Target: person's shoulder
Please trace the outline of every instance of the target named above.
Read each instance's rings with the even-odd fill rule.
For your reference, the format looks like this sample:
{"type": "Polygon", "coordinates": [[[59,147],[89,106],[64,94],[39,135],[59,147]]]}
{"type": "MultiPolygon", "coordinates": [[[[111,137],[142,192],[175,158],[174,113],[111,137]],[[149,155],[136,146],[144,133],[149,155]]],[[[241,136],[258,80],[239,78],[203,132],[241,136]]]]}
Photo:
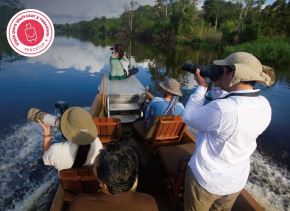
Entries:
{"type": "Polygon", "coordinates": [[[260,94],[259,98],[261,102],[262,103],[270,105],[270,103],[267,98],[261,95],[260,94]]]}
{"type": "Polygon", "coordinates": [[[84,194],[80,194],[75,197],[74,202],[77,202],[87,200],[93,198],[93,195],[89,194],[88,194],[82,193],[84,194]]]}
{"type": "Polygon", "coordinates": [[[77,145],[74,143],[70,141],[62,141],[64,142],[60,142],[52,144],[50,147],[54,148],[63,149],[77,148],[77,145]]]}
{"type": "Polygon", "coordinates": [[[160,97],[155,97],[152,99],[152,103],[161,103],[165,102],[165,99],[160,97]]]}
{"type": "Polygon", "coordinates": [[[50,146],[47,151],[54,151],[61,150],[65,148],[69,148],[70,144],[66,141],[64,142],[54,143],[51,145],[50,146]]]}
{"type": "Polygon", "coordinates": [[[136,192],[131,192],[132,196],[133,196],[134,200],[136,200],[142,203],[148,203],[153,204],[151,203],[155,204],[156,202],[154,198],[150,195],[146,193],[136,192]]]}
{"type": "Polygon", "coordinates": [[[237,104],[236,100],[234,98],[228,97],[226,98],[222,98],[218,99],[220,98],[211,101],[207,104],[208,106],[215,107],[221,109],[234,108],[232,107],[237,105],[237,104]]]}
{"type": "Polygon", "coordinates": [[[145,205],[141,207],[146,207],[149,209],[147,210],[156,211],[158,210],[158,207],[155,199],[150,195],[145,193],[136,192],[132,192],[130,193],[134,196],[132,197],[134,201],[135,202],[139,204],[139,205],[143,205],[141,204],[145,205]]]}
{"type": "Polygon", "coordinates": [[[74,198],[73,202],[71,204],[70,209],[71,211],[75,210],[77,211],[82,210],[86,210],[85,206],[88,200],[89,202],[93,197],[92,195],[86,194],[81,194],[79,195],[78,196],[74,198]]]}
{"type": "Polygon", "coordinates": [[[164,98],[160,97],[155,97],[151,100],[154,101],[164,101],[164,98]]]}

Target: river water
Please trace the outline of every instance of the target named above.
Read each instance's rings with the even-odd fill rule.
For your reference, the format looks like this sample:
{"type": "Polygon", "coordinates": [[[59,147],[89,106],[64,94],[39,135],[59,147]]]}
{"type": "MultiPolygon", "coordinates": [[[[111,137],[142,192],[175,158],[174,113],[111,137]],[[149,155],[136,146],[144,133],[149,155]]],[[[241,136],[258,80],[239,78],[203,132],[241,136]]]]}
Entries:
{"type": "MultiPolygon", "coordinates": [[[[59,100],[64,100],[71,106],[89,106],[98,89],[98,84],[102,75],[108,73],[109,66],[110,46],[105,44],[101,45],[79,40],[74,38],[56,37],[51,49],[41,56],[34,58],[26,58],[15,56],[1,52],[0,63],[0,167],[1,171],[0,178],[0,210],[48,210],[57,184],[57,173],[52,167],[44,166],[41,158],[42,152],[42,131],[36,123],[26,122],[26,114],[30,107],[40,108],[54,114],[54,103],[59,100]]],[[[274,64],[278,77],[277,83],[271,88],[257,87],[262,89],[262,93],[270,102],[273,112],[272,121],[269,127],[258,139],[258,148],[252,157],[251,175],[246,188],[267,210],[290,210],[290,160],[289,156],[290,150],[290,135],[289,131],[290,107],[290,67],[274,64]]],[[[218,58],[219,53],[208,50],[199,50],[183,47],[177,47],[173,49],[161,49],[138,43],[131,43],[127,49],[128,56],[133,55],[132,59],[139,68],[138,78],[144,86],[148,86],[155,95],[161,94],[157,83],[166,76],[174,77],[182,83],[184,95],[181,100],[184,104],[194,89],[195,85],[192,74],[181,71],[179,67],[182,62],[190,60],[196,63],[205,64],[209,63],[214,59],[218,58]]]]}

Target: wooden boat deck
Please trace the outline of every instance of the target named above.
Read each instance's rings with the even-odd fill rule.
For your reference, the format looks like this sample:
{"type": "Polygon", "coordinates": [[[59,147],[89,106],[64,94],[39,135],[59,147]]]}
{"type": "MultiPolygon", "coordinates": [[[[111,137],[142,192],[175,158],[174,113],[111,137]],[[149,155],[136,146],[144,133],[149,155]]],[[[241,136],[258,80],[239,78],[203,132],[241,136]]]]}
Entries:
{"type": "MultiPolygon", "coordinates": [[[[168,193],[168,186],[165,181],[166,173],[160,161],[156,156],[152,156],[148,151],[143,142],[134,138],[132,130],[131,125],[122,125],[122,141],[127,143],[135,148],[138,152],[140,160],[140,164],[137,191],[147,193],[153,196],[156,200],[160,211],[168,211],[172,210],[170,204],[170,200],[168,193]]],[[[244,189],[243,189],[237,200],[234,205],[232,210],[237,211],[260,211],[264,210],[250,194],[244,189]]],[[[51,211],[59,211],[64,209],[64,202],[63,204],[64,192],[62,187],[60,183],[51,206],[51,211]]],[[[186,130],[183,136],[183,142],[190,142],[194,139],[194,135],[188,130],[186,130]]],[[[183,211],[183,204],[181,199],[175,211],[183,211]]]]}
{"type": "MultiPolygon", "coordinates": [[[[156,200],[160,211],[168,211],[172,210],[170,200],[168,193],[168,186],[166,183],[166,178],[167,176],[162,164],[161,159],[149,152],[145,144],[142,140],[138,140],[134,135],[133,131],[132,124],[122,124],[122,128],[121,141],[135,148],[138,153],[140,162],[137,191],[147,193],[153,196],[156,200]]],[[[232,210],[239,211],[260,211],[264,209],[244,188],[236,201],[232,210]]],[[[63,186],[59,185],[50,209],[52,211],[56,211],[63,210],[64,206],[63,200],[64,196],[63,186]]],[[[182,137],[182,143],[192,142],[191,143],[195,141],[195,137],[187,128],[182,137]]],[[[183,206],[182,199],[175,210],[179,211],[183,210],[183,206]]],[[[135,105],[125,105],[126,109],[133,110],[137,108],[135,105]]],[[[154,96],[147,92],[147,99],[151,100],[154,96]]],[[[121,107],[123,108],[124,105],[120,106],[116,105],[116,106],[112,108],[117,110],[121,107]]],[[[123,119],[122,123],[129,122],[133,121],[126,121],[126,119],[123,119]]],[[[120,115],[119,118],[123,118],[127,115],[120,115]]],[[[114,99],[118,101],[120,97],[117,97],[118,100],[114,99]]],[[[111,102],[116,102],[112,100],[111,102]]]]}

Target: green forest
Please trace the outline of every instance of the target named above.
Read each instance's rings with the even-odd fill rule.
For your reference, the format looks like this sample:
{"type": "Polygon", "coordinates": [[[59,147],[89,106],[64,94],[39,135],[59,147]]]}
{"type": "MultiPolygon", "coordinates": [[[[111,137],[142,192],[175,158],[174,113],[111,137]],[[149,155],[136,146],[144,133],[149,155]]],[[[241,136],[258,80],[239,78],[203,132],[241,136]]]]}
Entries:
{"type": "MultiPolygon", "coordinates": [[[[106,41],[111,43],[120,40],[127,42],[133,40],[149,43],[154,46],[161,48],[165,48],[169,46],[176,47],[176,45],[187,45],[196,48],[217,48],[222,50],[226,54],[236,51],[247,51],[253,53],[260,58],[264,60],[278,62],[289,62],[290,54],[290,0],[277,0],[271,5],[265,5],[265,0],[237,0],[233,1],[217,0],[205,0],[201,9],[197,9],[197,0],[156,0],[155,6],[140,6],[137,0],[132,0],[124,8],[124,12],[117,18],[96,17],[92,20],[69,24],[55,24],[56,34],[75,37],[101,44],[106,41]]],[[[0,6],[1,32],[6,31],[6,27],[9,20],[18,9],[11,6],[0,6]]],[[[0,50],[7,47],[7,41],[5,45],[1,45],[0,50]]],[[[4,33],[1,33],[1,44],[4,37],[4,33]]]]}
{"type": "Polygon", "coordinates": [[[114,38],[122,39],[135,39],[151,43],[159,47],[180,44],[196,47],[209,47],[222,48],[226,54],[231,52],[243,50],[251,52],[265,60],[279,62],[289,62],[290,54],[290,44],[289,40],[290,30],[290,1],[284,0],[277,0],[271,5],[263,6],[266,0],[239,0],[235,1],[215,0],[205,0],[201,10],[197,10],[197,2],[194,0],[157,0],[155,6],[139,6],[138,1],[132,0],[125,8],[123,14],[118,18],[96,18],[90,21],[83,21],[72,24],[56,25],[57,32],[71,36],[75,36],[95,41],[114,38]]]}

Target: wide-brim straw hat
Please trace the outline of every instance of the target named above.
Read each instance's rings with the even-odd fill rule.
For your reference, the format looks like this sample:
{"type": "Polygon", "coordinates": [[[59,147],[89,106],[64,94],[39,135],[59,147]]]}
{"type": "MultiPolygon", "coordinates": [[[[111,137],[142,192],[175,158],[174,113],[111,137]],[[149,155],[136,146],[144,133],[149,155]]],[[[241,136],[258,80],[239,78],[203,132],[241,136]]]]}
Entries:
{"type": "Polygon", "coordinates": [[[95,125],[90,114],[84,109],[79,107],[71,107],[65,111],[61,118],[61,130],[66,139],[69,140],[78,145],[86,145],[92,143],[96,138],[98,133],[95,125]]]}
{"type": "Polygon", "coordinates": [[[244,81],[255,81],[262,84],[266,86],[270,86],[275,82],[276,78],[273,68],[263,65],[261,63],[255,56],[249,53],[245,52],[237,52],[231,54],[226,58],[222,60],[215,60],[214,59],[213,64],[221,66],[234,66],[235,68],[235,74],[233,79],[231,83],[231,86],[237,83],[244,81]]]}
{"type": "Polygon", "coordinates": [[[182,96],[182,93],[180,87],[181,89],[181,86],[179,82],[172,78],[168,78],[166,77],[164,81],[160,82],[159,85],[162,89],[174,95],[181,96],[182,96]]]}

